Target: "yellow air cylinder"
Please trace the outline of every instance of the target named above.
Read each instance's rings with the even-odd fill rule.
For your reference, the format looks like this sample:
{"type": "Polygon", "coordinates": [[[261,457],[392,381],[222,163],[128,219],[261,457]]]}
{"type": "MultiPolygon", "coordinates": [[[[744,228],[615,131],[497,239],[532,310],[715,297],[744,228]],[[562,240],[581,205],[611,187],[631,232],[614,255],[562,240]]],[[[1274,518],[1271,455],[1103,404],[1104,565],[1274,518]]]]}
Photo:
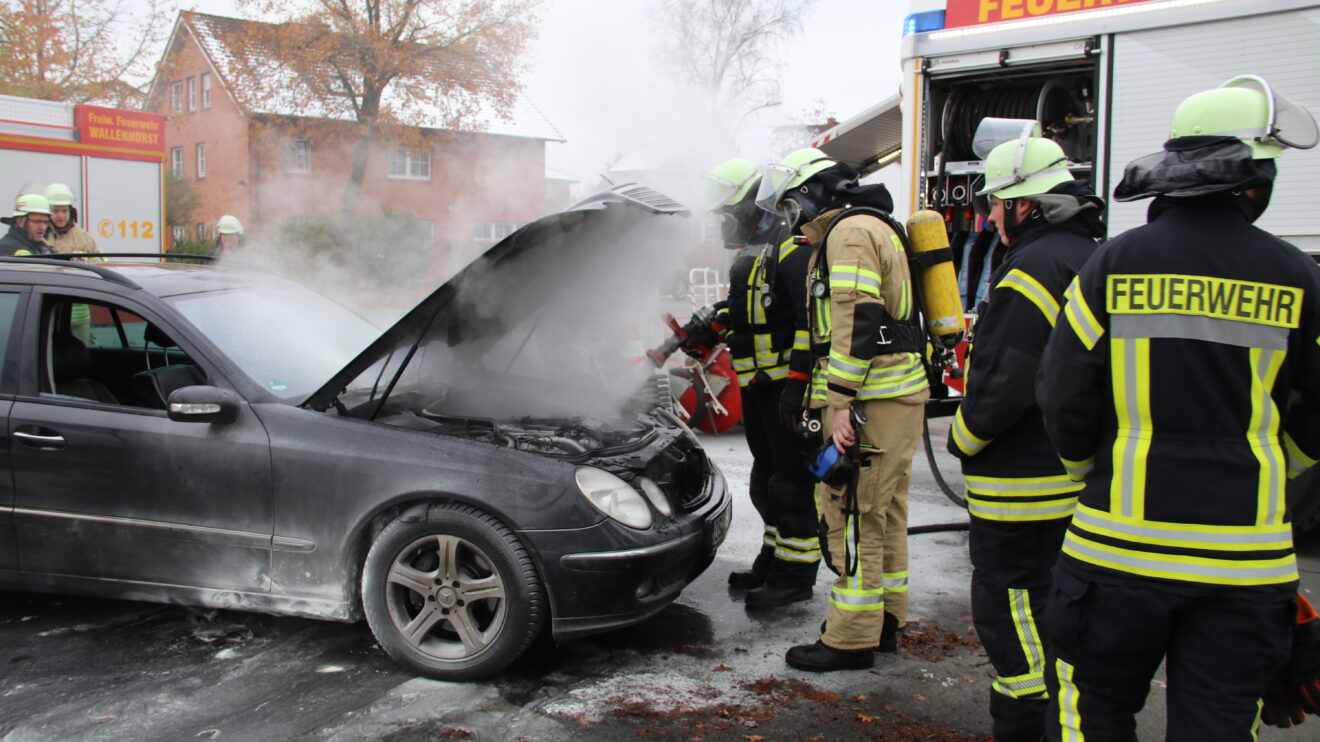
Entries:
{"type": "Polygon", "coordinates": [[[953,348],[963,339],[965,332],[963,309],[944,220],[941,214],[929,209],[913,213],[907,222],[908,237],[918,263],[922,308],[932,342],[947,348],[953,348]]]}

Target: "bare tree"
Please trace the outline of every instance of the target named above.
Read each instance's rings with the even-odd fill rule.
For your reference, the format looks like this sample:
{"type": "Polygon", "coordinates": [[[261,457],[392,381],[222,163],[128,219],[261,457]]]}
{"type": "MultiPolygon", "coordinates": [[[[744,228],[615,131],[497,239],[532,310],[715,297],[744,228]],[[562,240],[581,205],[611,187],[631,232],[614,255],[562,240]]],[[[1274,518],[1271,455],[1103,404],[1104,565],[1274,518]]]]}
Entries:
{"type": "Polygon", "coordinates": [[[775,54],[780,46],[801,30],[802,19],[816,0],[658,0],[659,18],[669,33],[665,54],[683,80],[703,93],[711,113],[727,130],[737,130],[752,112],[779,104],[779,75],[783,66],[775,54]]]}
{"type": "Polygon", "coordinates": [[[280,110],[352,121],[358,129],[349,182],[343,197],[343,214],[353,215],[367,165],[371,142],[384,138],[421,145],[419,126],[456,130],[473,127],[483,114],[507,112],[521,90],[522,56],[534,34],[538,0],[298,0],[245,0],[244,7],[264,18],[286,18],[281,24],[254,24],[249,53],[237,57],[241,73],[235,90],[252,110],[280,110]]]}
{"type": "Polygon", "coordinates": [[[149,80],[154,52],[167,30],[168,11],[159,0],[142,0],[131,5],[138,11],[130,11],[126,0],[0,0],[0,93],[51,100],[78,102],[94,101],[130,107],[141,103],[142,93],[138,86],[149,80]]]}

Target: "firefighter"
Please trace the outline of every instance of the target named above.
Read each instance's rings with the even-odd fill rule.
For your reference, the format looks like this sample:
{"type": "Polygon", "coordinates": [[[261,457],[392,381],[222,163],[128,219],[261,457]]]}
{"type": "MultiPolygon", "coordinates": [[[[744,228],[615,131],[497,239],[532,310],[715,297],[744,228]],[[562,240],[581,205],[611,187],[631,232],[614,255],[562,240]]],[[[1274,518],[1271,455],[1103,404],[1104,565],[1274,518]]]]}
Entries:
{"type": "Polygon", "coordinates": [[[797,150],[766,170],[756,200],[762,207],[782,215],[813,249],[808,267],[809,348],[814,359],[807,400],[810,408],[823,410],[823,431],[839,452],[855,463],[854,474],[842,487],[818,485],[816,502],[825,523],[824,557],[838,575],[832,587],[826,623],[819,641],[789,649],[785,660],[794,667],[815,672],[872,667],[875,649],[894,651],[907,609],[907,492],[913,455],[920,439],[928,382],[919,352],[923,349],[914,320],[910,274],[902,239],[887,220],[893,202],[883,185],[859,186],[855,169],[832,160],[815,148],[797,150]]]}
{"type": "Polygon", "coordinates": [[[17,196],[11,217],[0,219],[0,223],[11,225],[9,231],[0,241],[0,256],[39,256],[53,252],[43,239],[49,225],[50,205],[43,195],[35,193],[24,193],[17,196]]]}
{"type": "Polygon", "coordinates": [[[1064,291],[1095,248],[1095,240],[1103,234],[1102,203],[1086,182],[1073,179],[1060,146],[1051,140],[1033,136],[1029,125],[1019,138],[999,144],[985,158],[985,188],[976,195],[989,198],[989,215],[1007,252],[989,280],[988,297],[979,305],[975,349],[971,354],[966,391],[951,428],[947,449],[961,460],[971,521],[969,543],[972,567],[972,611],[977,632],[998,674],[990,692],[990,710],[996,742],[1035,741],[1043,736],[1046,705],[1045,656],[1040,625],[1054,564],[1081,485],[1071,479],[1049,443],[1035,398],[1035,378],[1040,357],[1063,302],[1064,291]]]}
{"type": "Polygon", "coordinates": [[[216,258],[232,256],[243,244],[244,229],[240,220],[235,216],[226,214],[218,219],[216,225],[217,234],[214,248],[210,254],[216,258]]]}
{"type": "Polygon", "coordinates": [[[44,194],[50,206],[50,228],[45,237],[46,241],[56,253],[84,253],[99,254],[94,239],[77,224],[78,215],[74,202],[74,195],[68,185],[55,183],[47,187],[44,194]]]}
{"type": "Polygon", "coordinates": [[[814,479],[808,469],[808,451],[785,418],[800,414],[810,367],[810,355],[805,342],[805,329],[807,248],[789,237],[783,221],[756,206],[755,197],[760,175],[753,162],[736,157],[704,174],[710,200],[722,218],[724,246],[740,251],[729,271],[728,346],[740,388],[745,436],[753,459],[750,477],[750,497],[764,524],[763,544],[750,570],[730,573],[730,586],[750,589],[745,598],[747,608],[771,608],[810,599],[821,556],[816,526],[814,479]]]}
{"type": "Polygon", "coordinates": [[[1252,225],[1268,206],[1278,159],[1288,147],[1309,148],[1317,143],[1316,121],[1257,77],[1246,76],[1191,96],[1177,106],[1163,151],[1129,163],[1113,197],[1122,201],[1154,197],[1146,223],[1101,246],[1065,293],[1067,302],[1042,358],[1037,394],[1050,440],[1084,485],[1065,539],[1048,606],[1047,631],[1051,654],[1049,732],[1052,739],[1135,739],[1134,714],[1142,707],[1155,669],[1166,660],[1169,740],[1254,740],[1263,693],[1288,656],[1298,578],[1284,484],[1320,459],[1320,266],[1296,248],[1252,225]]]}

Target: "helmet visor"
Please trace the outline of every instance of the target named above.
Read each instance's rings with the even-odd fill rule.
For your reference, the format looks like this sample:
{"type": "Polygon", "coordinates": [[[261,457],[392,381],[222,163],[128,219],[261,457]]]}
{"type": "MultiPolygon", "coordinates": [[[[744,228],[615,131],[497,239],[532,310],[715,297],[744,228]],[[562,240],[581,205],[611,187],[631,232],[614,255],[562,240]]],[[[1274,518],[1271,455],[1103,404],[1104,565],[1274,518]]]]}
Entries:
{"type": "Polygon", "coordinates": [[[798,169],[778,164],[773,164],[766,167],[756,197],[756,204],[763,209],[776,214],[785,212],[781,205],[789,182],[795,177],[798,169]]]}
{"type": "Polygon", "coordinates": [[[730,205],[740,189],[741,184],[711,173],[703,173],[702,201],[701,206],[702,210],[709,211],[725,205],[730,205]]]}
{"type": "Polygon", "coordinates": [[[1042,136],[1040,124],[1035,120],[986,117],[979,123],[973,138],[972,148],[977,157],[984,160],[995,147],[1004,142],[1042,136]]]}
{"type": "Polygon", "coordinates": [[[1310,149],[1320,143],[1320,131],[1314,118],[1307,109],[1273,90],[1263,78],[1253,75],[1243,75],[1226,81],[1221,87],[1244,87],[1256,90],[1265,96],[1270,106],[1270,119],[1267,129],[1262,134],[1255,137],[1258,141],[1271,142],[1297,149],[1310,149]]]}

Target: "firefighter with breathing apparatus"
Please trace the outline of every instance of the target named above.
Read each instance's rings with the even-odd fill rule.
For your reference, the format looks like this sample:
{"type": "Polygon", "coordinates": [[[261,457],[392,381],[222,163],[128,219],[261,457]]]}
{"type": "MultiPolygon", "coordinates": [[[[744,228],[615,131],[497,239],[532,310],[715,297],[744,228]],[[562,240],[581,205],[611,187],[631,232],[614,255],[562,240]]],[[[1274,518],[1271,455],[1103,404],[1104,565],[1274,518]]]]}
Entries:
{"type": "Polygon", "coordinates": [[[1053,447],[1085,484],[1064,539],[1049,603],[1046,631],[1051,653],[1049,738],[1130,739],[1156,669],[1166,661],[1169,740],[1255,740],[1259,719],[1278,723],[1314,709],[1320,650],[1314,617],[1298,594],[1298,573],[1284,484],[1320,459],[1320,267],[1309,256],[1252,224],[1268,207],[1278,159],[1288,147],[1308,149],[1320,140],[1314,118],[1258,77],[1242,76],[1179,103],[1163,151],[1130,162],[1113,196],[1120,201],[1154,197],[1146,223],[1100,246],[1065,293],[1066,304],[1042,357],[1037,397],[1053,447]],[[1277,677],[1281,694],[1266,693],[1277,677]]]}
{"type": "Polygon", "coordinates": [[[925,342],[920,333],[902,228],[889,217],[893,202],[883,185],[860,186],[854,168],[834,161],[815,148],[797,150],[764,171],[756,203],[786,220],[795,233],[802,235],[812,251],[807,273],[809,346],[814,361],[806,400],[810,408],[823,410],[823,432],[854,469],[837,480],[843,487],[824,484],[817,488],[817,504],[824,521],[822,550],[838,576],[831,588],[827,622],[818,642],[789,649],[786,662],[802,670],[821,671],[871,667],[875,649],[894,651],[907,608],[907,493],[912,457],[920,440],[928,383],[922,358],[925,342]]]}
{"type": "Polygon", "coordinates": [[[765,526],[762,546],[750,570],[730,573],[729,585],[747,589],[747,608],[771,608],[810,598],[820,560],[813,489],[806,444],[795,432],[791,422],[800,417],[811,362],[805,334],[807,248],[789,237],[782,220],[756,206],[755,199],[760,173],[748,159],[735,158],[722,163],[703,175],[709,205],[722,219],[722,238],[727,248],[741,250],[729,271],[730,291],[727,304],[728,346],[740,388],[744,429],[753,461],[750,476],[750,497],[765,526]]]}
{"type": "Polygon", "coordinates": [[[972,610],[977,633],[998,675],[992,685],[989,705],[996,742],[1034,742],[1044,735],[1047,697],[1042,623],[1053,568],[1082,483],[1072,479],[1050,444],[1035,397],[1035,381],[1040,357],[1060,311],[1065,291],[1104,233],[1103,204],[1085,181],[1074,180],[1060,145],[1042,137],[1036,121],[985,119],[978,128],[973,147],[984,162],[984,188],[977,193],[978,208],[994,225],[1007,251],[989,280],[986,298],[980,306],[964,396],[952,425],[947,449],[961,461],[971,522],[969,540],[972,567],[972,610]]]}

